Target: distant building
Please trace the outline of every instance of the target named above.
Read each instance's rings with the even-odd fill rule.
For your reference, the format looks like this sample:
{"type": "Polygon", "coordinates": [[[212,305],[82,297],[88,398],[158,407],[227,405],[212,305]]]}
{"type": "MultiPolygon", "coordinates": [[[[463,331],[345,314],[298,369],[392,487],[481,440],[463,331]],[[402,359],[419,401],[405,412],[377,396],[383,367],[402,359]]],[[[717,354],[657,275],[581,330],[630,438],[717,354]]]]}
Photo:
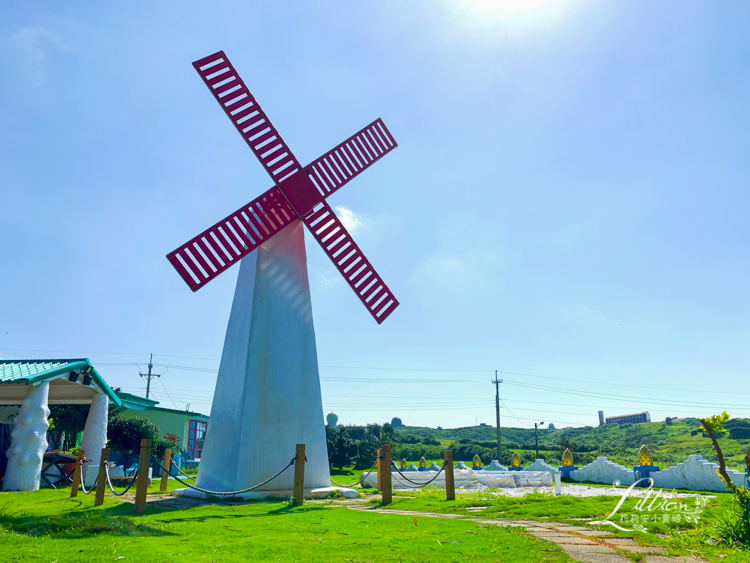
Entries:
{"type": "Polygon", "coordinates": [[[599,425],[601,426],[605,424],[604,411],[600,410],[599,412],[598,410],[599,421],[599,425]]]}
{"type": "Polygon", "coordinates": [[[391,425],[394,427],[403,427],[403,423],[401,419],[397,417],[394,417],[391,422],[391,425]]]}
{"type": "Polygon", "coordinates": [[[117,395],[126,409],[121,415],[124,418],[144,418],[157,425],[162,433],[162,437],[170,436],[177,439],[177,448],[184,451],[183,461],[190,467],[195,467],[201,458],[209,417],[200,413],[157,407],[158,401],[141,397],[132,394],[116,391],[117,395]]]}
{"type": "Polygon", "coordinates": [[[327,425],[330,427],[337,427],[338,417],[335,413],[331,412],[326,417],[327,425]]]}
{"type": "Polygon", "coordinates": [[[606,417],[606,424],[610,424],[615,423],[615,424],[632,423],[640,423],[651,422],[651,418],[649,412],[643,410],[643,412],[625,415],[621,415],[612,417],[606,417]]]}
{"type": "Polygon", "coordinates": [[[479,426],[482,427],[488,427],[488,424],[486,423],[480,423],[479,426]]]}
{"type": "Polygon", "coordinates": [[[553,423],[549,423],[548,425],[548,429],[555,429],[555,427],[553,423]]]}

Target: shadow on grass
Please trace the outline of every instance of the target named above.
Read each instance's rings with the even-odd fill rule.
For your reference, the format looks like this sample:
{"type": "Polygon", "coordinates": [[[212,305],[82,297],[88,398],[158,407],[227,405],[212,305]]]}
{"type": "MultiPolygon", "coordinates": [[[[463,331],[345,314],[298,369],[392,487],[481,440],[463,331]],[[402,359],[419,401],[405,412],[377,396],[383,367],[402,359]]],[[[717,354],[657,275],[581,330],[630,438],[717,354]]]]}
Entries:
{"type": "MultiPolygon", "coordinates": [[[[220,514],[213,514],[197,513],[193,516],[170,518],[168,522],[185,522],[194,521],[201,522],[206,520],[219,519],[253,518],[260,519],[271,517],[276,517],[288,514],[317,512],[328,508],[324,505],[319,505],[305,504],[301,506],[294,505],[292,501],[283,500],[272,502],[265,500],[261,501],[231,502],[220,503],[208,501],[201,502],[193,506],[209,506],[213,507],[230,506],[234,507],[249,506],[255,506],[267,504],[276,504],[280,501],[285,503],[281,506],[263,513],[255,513],[249,514],[244,512],[234,513],[224,512],[220,514]]],[[[161,515],[170,512],[178,513],[179,508],[166,507],[160,508],[155,506],[161,515]]],[[[157,501],[148,505],[149,508],[159,503],[157,501]]]]}
{"type": "Polygon", "coordinates": [[[307,504],[297,507],[288,498],[249,500],[218,498],[202,500],[170,496],[154,499],[150,493],[145,515],[139,516],[134,514],[133,502],[111,502],[109,495],[104,506],[94,509],[86,498],[70,499],[58,495],[53,498],[43,499],[34,506],[13,506],[12,501],[0,506],[0,529],[28,536],[77,539],[99,534],[110,534],[124,536],[175,536],[173,532],[166,531],[160,526],[166,522],[201,522],[209,520],[232,520],[249,517],[260,519],[298,513],[325,510],[326,506],[307,504]],[[53,510],[53,514],[40,514],[35,510],[40,504],[60,506],[60,510],[53,510]],[[244,506],[255,507],[255,510],[221,510],[227,506],[240,509],[244,506]],[[144,516],[158,516],[157,522],[144,520],[144,516]],[[194,508],[213,508],[219,510],[193,511],[194,508]],[[264,505],[270,505],[267,510],[257,510],[264,505]]]}
{"type": "Polygon", "coordinates": [[[31,516],[21,511],[12,511],[7,505],[0,508],[0,529],[34,537],[74,538],[83,538],[98,534],[112,534],[128,536],[168,536],[172,534],[130,518],[133,509],[132,505],[128,504],[100,510],[81,510],[58,515],[31,516]]]}

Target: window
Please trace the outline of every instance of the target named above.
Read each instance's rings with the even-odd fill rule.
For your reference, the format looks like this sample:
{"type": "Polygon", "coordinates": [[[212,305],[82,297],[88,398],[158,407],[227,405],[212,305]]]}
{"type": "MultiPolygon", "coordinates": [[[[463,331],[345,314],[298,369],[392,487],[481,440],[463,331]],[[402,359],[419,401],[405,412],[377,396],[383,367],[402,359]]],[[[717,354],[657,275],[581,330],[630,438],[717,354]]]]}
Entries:
{"type": "Polygon", "coordinates": [[[189,427],[187,455],[187,459],[200,460],[207,428],[207,422],[196,420],[191,420],[189,427]]]}

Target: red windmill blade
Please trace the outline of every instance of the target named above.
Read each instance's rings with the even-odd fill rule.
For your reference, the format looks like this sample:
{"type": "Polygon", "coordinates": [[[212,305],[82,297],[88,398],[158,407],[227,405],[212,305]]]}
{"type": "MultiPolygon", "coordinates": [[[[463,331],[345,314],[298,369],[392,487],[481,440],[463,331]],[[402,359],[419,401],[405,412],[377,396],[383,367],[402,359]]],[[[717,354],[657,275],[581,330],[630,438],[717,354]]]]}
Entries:
{"type": "Polygon", "coordinates": [[[399,304],[386,285],[366,258],[336,215],[326,202],[322,202],[303,218],[305,224],[339,271],[377,322],[380,323],[391,314],[399,304]]]}
{"type": "Polygon", "coordinates": [[[400,304],[366,258],[324,199],[395,148],[397,144],[381,120],[376,120],[303,169],[224,54],[220,51],[192,64],[275,183],[273,188],[167,255],[169,261],[192,290],[196,291],[296,219],[301,219],[376,321],[381,324],[400,304]]]}
{"type": "Polygon", "coordinates": [[[282,179],[301,167],[229,61],[224,52],[221,51],[193,63],[194,67],[225,112],[276,184],[282,179]]]}
{"type": "Polygon", "coordinates": [[[168,254],[167,258],[191,289],[196,291],[251,252],[284,227],[291,223],[297,216],[281,193],[275,186],[262,195],[168,254]]]}

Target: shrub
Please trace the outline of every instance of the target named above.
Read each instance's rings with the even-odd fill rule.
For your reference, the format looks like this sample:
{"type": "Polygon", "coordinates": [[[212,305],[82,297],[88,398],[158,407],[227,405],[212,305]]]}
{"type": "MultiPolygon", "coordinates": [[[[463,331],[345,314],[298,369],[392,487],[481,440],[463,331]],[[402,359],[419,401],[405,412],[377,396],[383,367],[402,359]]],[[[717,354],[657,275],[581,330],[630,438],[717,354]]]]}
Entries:
{"type": "Polygon", "coordinates": [[[738,440],[739,439],[746,439],[750,438],[750,428],[740,427],[734,427],[729,429],[729,435],[730,439],[738,440]]]}
{"type": "Polygon", "coordinates": [[[125,418],[116,414],[108,423],[108,443],[111,450],[127,459],[138,456],[140,452],[141,439],[151,439],[155,447],[155,455],[159,455],[158,447],[161,447],[161,455],[163,455],[164,446],[159,427],[146,419],[137,417],[125,418]]]}

